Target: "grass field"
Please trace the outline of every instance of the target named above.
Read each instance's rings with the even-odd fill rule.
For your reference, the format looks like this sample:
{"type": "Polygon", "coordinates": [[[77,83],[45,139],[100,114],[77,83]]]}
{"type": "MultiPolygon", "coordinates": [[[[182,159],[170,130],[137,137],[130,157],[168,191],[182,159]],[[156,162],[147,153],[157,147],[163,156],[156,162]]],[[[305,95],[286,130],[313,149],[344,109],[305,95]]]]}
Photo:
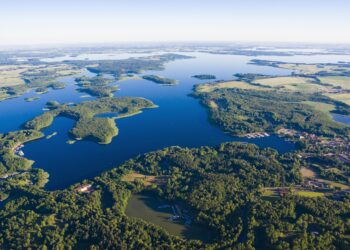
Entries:
{"type": "Polygon", "coordinates": [[[277,189],[275,188],[264,188],[262,192],[262,196],[269,197],[279,197],[278,192],[277,194],[277,189]]]}
{"type": "Polygon", "coordinates": [[[340,76],[329,76],[327,77],[318,77],[318,78],[322,83],[326,84],[330,84],[334,86],[335,87],[340,87],[343,89],[350,90],[350,77],[340,76]]]}
{"type": "Polygon", "coordinates": [[[281,89],[288,91],[298,91],[312,93],[325,91],[326,89],[325,87],[315,83],[312,79],[304,77],[284,76],[286,77],[275,77],[259,79],[254,81],[254,83],[269,87],[281,89]]]}
{"type": "Polygon", "coordinates": [[[206,84],[202,84],[197,87],[197,91],[200,92],[211,92],[217,89],[223,89],[228,88],[226,89],[233,88],[245,89],[254,90],[267,90],[269,89],[257,86],[241,81],[229,81],[225,82],[216,83],[206,84]]]}
{"type": "Polygon", "coordinates": [[[24,78],[26,78],[30,75],[35,76],[43,74],[45,75],[50,74],[55,77],[61,77],[76,74],[81,72],[82,70],[76,69],[71,66],[63,64],[58,65],[40,65],[36,66],[30,65],[12,65],[0,66],[0,87],[8,87],[17,85],[21,85],[25,83],[24,78]]]}
{"type": "Polygon", "coordinates": [[[281,77],[275,77],[258,79],[253,82],[256,83],[267,86],[274,87],[282,85],[297,84],[302,84],[309,83],[311,80],[309,78],[301,77],[288,76],[285,76],[281,77]]]}
{"type": "Polygon", "coordinates": [[[331,93],[325,93],[327,94],[323,94],[329,97],[334,100],[342,102],[348,105],[350,105],[350,94],[348,93],[339,93],[335,94],[331,93]]]}
{"type": "Polygon", "coordinates": [[[322,197],[326,196],[324,195],[326,194],[319,192],[307,191],[303,191],[299,190],[294,192],[296,193],[295,194],[299,196],[311,198],[322,197]]]}
{"type": "Polygon", "coordinates": [[[299,71],[300,73],[309,74],[314,74],[321,71],[322,70],[315,65],[301,64],[296,64],[290,63],[292,64],[286,63],[288,64],[278,64],[278,67],[291,70],[299,71]]]}
{"type": "MultiPolygon", "coordinates": [[[[305,197],[311,198],[320,197],[324,197],[326,193],[311,191],[296,189],[292,189],[291,192],[291,194],[300,196],[305,197]]],[[[276,199],[280,197],[277,190],[279,188],[275,188],[271,187],[272,188],[264,188],[262,192],[262,196],[264,197],[276,199]]],[[[312,174],[309,172],[305,173],[308,174],[312,174]]]]}
{"type": "Polygon", "coordinates": [[[218,107],[217,103],[213,102],[215,101],[210,101],[209,104],[210,108],[214,109],[218,109],[218,107]]]}
{"type": "Polygon", "coordinates": [[[158,184],[156,185],[164,184],[164,182],[166,179],[166,177],[162,176],[156,176],[146,175],[139,173],[134,172],[124,175],[121,179],[122,181],[129,182],[133,182],[138,181],[142,182],[144,186],[150,186],[153,184],[158,184]]]}
{"type": "MultiPolygon", "coordinates": [[[[350,187],[347,185],[337,182],[327,180],[319,178],[317,173],[311,169],[310,168],[302,167],[300,170],[300,174],[305,178],[314,179],[317,181],[327,184],[331,187],[336,187],[341,189],[342,190],[350,189],[350,187]]],[[[336,173],[340,173],[341,172],[339,169],[333,168],[335,169],[328,169],[328,170],[336,173]]]]}
{"type": "Polygon", "coordinates": [[[316,173],[316,172],[311,169],[304,167],[303,166],[300,170],[300,175],[301,173],[302,177],[307,178],[315,178],[317,174],[316,173]]]}
{"type": "Polygon", "coordinates": [[[313,107],[313,108],[317,110],[325,113],[330,116],[331,116],[330,112],[336,109],[336,107],[334,105],[320,102],[306,101],[305,102],[301,102],[303,103],[313,107]]]}
{"type": "Polygon", "coordinates": [[[350,189],[350,187],[349,186],[338,182],[330,181],[323,179],[317,179],[317,181],[325,183],[331,186],[332,187],[337,187],[341,189],[341,190],[345,190],[350,189]]]}
{"type": "Polygon", "coordinates": [[[24,80],[21,77],[21,73],[25,72],[31,67],[27,66],[24,66],[10,65],[8,66],[0,66],[0,87],[8,87],[17,85],[24,84],[24,80]]]}
{"type": "Polygon", "coordinates": [[[292,70],[300,72],[298,73],[307,74],[314,74],[318,73],[322,71],[333,72],[337,72],[337,70],[341,69],[340,67],[336,66],[327,65],[317,64],[307,64],[289,63],[280,63],[282,64],[277,64],[277,67],[292,70]]]}

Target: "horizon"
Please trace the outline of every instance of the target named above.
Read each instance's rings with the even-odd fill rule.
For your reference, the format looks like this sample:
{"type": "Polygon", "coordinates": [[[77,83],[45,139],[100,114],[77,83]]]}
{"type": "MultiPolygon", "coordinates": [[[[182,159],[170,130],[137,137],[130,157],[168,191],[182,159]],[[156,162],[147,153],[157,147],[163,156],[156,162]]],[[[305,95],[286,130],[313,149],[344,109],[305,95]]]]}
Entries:
{"type": "Polygon", "coordinates": [[[211,42],[218,43],[236,42],[259,43],[297,43],[320,44],[350,44],[350,34],[344,30],[350,25],[347,11],[350,7],[350,3],[344,0],[328,1],[319,1],[313,0],[306,2],[299,0],[278,2],[271,0],[266,1],[250,0],[244,2],[223,0],[214,2],[208,0],[200,1],[180,1],[168,3],[157,0],[152,0],[145,3],[140,0],[133,0],[128,2],[103,0],[99,1],[89,0],[84,1],[78,0],[73,3],[66,0],[47,3],[42,0],[34,0],[29,2],[21,0],[0,3],[0,46],[43,45],[70,44],[151,43],[211,42]]]}
{"type": "Polygon", "coordinates": [[[150,46],[169,46],[173,45],[180,46],[187,46],[191,45],[196,46],[238,46],[236,47],[245,46],[250,46],[263,47],[270,48],[268,47],[283,48],[308,48],[311,46],[317,46],[317,48],[332,48],[340,46],[340,47],[345,48],[350,47],[350,42],[342,43],[330,42],[326,43],[322,42],[298,42],[264,41],[117,41],[115,42],[97,42],[93,43],[87,42],[65,43],[46,43],[24,44],[0,44],[0,50],[6,51],[9,50],[16,50],[20,49],[24,50],[29,49],[57,49],[93,47],[105,47],[128,48],[134,48],[134,46],[139,46],[139,48],[146,48],[150,46]]]}

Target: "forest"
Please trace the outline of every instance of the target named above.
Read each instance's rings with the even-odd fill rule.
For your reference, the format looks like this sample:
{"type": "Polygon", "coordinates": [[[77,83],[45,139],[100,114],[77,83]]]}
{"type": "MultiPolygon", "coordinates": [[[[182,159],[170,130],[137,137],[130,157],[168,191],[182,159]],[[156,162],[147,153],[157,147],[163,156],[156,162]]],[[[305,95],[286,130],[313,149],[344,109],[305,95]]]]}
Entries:
{"type": "Polygon", "coordinates": [[[216,76],[215,75],[207,74],[201,74],[197,75],[193,75],[192,77],[195,78],[202,80],[211,80],[216,79],[216,76]]]}
{"type": "Polygon", "coordinates": [[[298,171],[301,164],[296,154],[279,155],[274,149],[261,149],[254,145],[241,143],[226,143],[216,147],[204,147],[196,149],[173,147],[142,155],[128,161],[122,165],[83,183],[92,185],[92,191],[81,193],[78,184],[64,190],[45,191],[37,187],[3,186],[2,190],[13,198],[5,200],[0,211],[0,246],[4,249],[10,249],[20,245],[24,248],[49,249],[79,248],[90,249],[150,249],[154,248],[167,249],[348,249],[350,245],[349,235],[350,231],[348,208],[350,204],[349,195],[342,200],[334,200],[326,198],[306,198],[291,194],[275,199],[266,199],[260,190],[265,187],[293,186],[303,182],[298,171]],[[146,189],[167,200],[180,200],[187,205],[195,216],[195,221],[203,226],[210,228],[216,235],[212,243],[206,244],[197,240],[186,240],[170,235],[161,228],[139,219],[130,218],[125,215],[126,204],[131,195],[146,189]],[[122,182],[122,176],[133,171],[147,175],[170,176],[162,187],[158,185],[145,186],[140,182],[122,182]]]}
{"type": "Polygon", "coordinates": [[[99,97],[112,97],[114,92],[118,90],[118,86],[111,86],[109,85],[115,81],[116,80],[102,77],[103,76],[89,77],[83,76],[75,79],[76,82],[79,87],[78,90],[79,91],[87,93],[93,96],[99,97]]]}
{"type": "Polygon", "coordinates": [[[243,135],[247,133],[268,131],[266,132],[276,132],[276,130],[283,127],[320,135],[333,137],[337,135],[349,136],[350,129],[346,126],[335,122],[326,114],[310,106],[302,103],[309,100],[316,101],[327,99],[326,97],[315,95],[307,95],[299,93],[292,93],[273,91],[267,91],[249,90],[235,88],[231,89],[218,89],[211,92],[202,93],[195,90],[194,96],[199,97],[202,103],[209,108],[210,120],[225,130],[234,135],[243,135]]]}
{"type": "Polygon", "coordinates": [[[158,84],[167,85],[173,85],[177,83],[177,80],[163,77],[162,76],[154,75],[144,75],[142,78],[146,80],[151,81],[158,84]]]}

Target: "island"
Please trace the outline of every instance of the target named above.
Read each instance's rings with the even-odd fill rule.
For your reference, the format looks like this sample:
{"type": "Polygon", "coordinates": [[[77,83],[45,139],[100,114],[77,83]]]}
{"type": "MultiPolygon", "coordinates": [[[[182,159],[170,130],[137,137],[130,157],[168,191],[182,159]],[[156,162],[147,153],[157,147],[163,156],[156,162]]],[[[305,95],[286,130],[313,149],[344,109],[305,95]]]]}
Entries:
{"type": "Polygon", "coordinates": [[[48,92],[50,90],[46,87],[40,87],[36,88],[35,92],[39,94],[44,94],[48,92]]]}
{"type": "Polygon", "coordinates": [[[109,74],[117,79],[124,75],[133,74],[138,74],[144,71],[149,70],[164,70],[164,64],[171,61],[185,59],[190,59],[194,57],[179,54],[167,53],[165,54],[148,56],[136,58],[131,58],[119,60],[78,60],[64,61],[69,65],[77,67],[82,67],[87,68],[90,72],[98,74],[109,74]]]}
{"type": "Polygon", "coordinates": [[[26,103],[27,102],[31,102],[37,100],[39,100],[41,98],[37,96],[33,96],[35,97],[31,97],[25,98],[26,103]]]}
{"type": "Polygon", "coordinates": [[[87,93],[88,94],[92,96],[101,97],[112,97],[114,92],[118,90],[118,86],[111,86],[109,85],[115,81],[114,79],[105,78],[101,76],[92,77],[82,76],[83,77],[76,78],[75,81],[76,81],[78,86],[79,86],[78,91],[87,93]]]}
{"type": "Polygon", "coordinates": [[[207,74],[201,74],[197,75],[193,75],[192,77],[195,78],[202,80],[211,80],[216,79],[216,76],[215,75],[207,74]]]}
{"type": "Polygon", "coordinates": [[[54,83],[50,83],[48,86],[48,87],[53,89],[56,90],[62,89],[65,88],[66,84],[61,82],[52,82],[54,83]]]}
{"type": "Polygon", "coordinates": [[[71,118],[77,121],[74,127],[70,132],[70,135],[76,140],[86,139],[85,138],[94,140],[102,144],[109,144],[118,133],[118,130],[116,126],[115,119],[134,115],[140,113],[142,109],[149,108],[153,108],[158,107],[150,101],[143,98],[121,97],[116,98],[102,98],[92,101],[80,103],[74,106],[65,104],[59,105],[53,102],[48,103],[49,111],[44,113],[25,123],[24,126],[26,129],[30,129],[38,131],[51,125],[55,117],[60,116],[71,118]],[[103,114],[105,113],[116,113],[117,115],[111,118],[105,117],[98,117],[99,114],[103,114]]]}
{"type": "Polygon", "coordinates": [[[177,84],[177,80],[172,79],[168,78],[165,78],[161,76],[155,75],[146,75],[142,76],[143,79],[154,82],[158,84],[165,85],[173,85],[177,84]]]}

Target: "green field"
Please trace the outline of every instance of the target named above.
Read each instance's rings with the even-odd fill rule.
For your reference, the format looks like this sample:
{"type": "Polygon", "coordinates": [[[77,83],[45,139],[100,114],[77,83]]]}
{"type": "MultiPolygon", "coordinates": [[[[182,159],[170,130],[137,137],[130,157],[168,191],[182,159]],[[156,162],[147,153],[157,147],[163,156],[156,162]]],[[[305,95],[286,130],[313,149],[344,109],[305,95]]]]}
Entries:
{"type": "Polygon", "coordinates": [[[305,101],[301,103],[303,103],[308,105],[319,111],[323,112],[328,115],[331,116],[331,114],[330,113],[336,109],[335,105],[331,104],[324,103],[320,102],[309,101],[305,101]]]}
{"type": "Polygon", "coordinates": [[[326,84],[330,84],[334,86],[335,87],[340,87],[343,89],[350,90],[350,77],[342,76],[329,76],[327,77],[318,77],[318,78],[322,83],[326,84]]]}
{"type": "Polygon", "coordinates": [[[350,94],[348,93],[328,93],[323,95],[327,96],[332,99],[336,101],[342,102],[348,105],[350,105],[350,94]]]}
{"type": "Polygon", "coordinates": [[[286,69],[298,71],[300,73],[308,75],[317,74],[317,73],[325,71],[330,72],[338,72],[339,68],[340,70],[342,68],[336,65],[318,64],[293,63],[279,63],[281,64],[276,64],[277,67],[286,69]]]}
{"type": "Polygon", "coordinates": [[[299,196],[311,198],[324,197],[325,195],[325,194],[320,192],[306,191],[296,191],[295,194],[299,196]]]}
{"type": "Polygon", "coordinates": [[[326,89],[325,87],[315,83],[312,79],[303,77],[286,76],[284,77],[275,77],[258,79],[253,81],[253,83],[259,84],[265,86],[282,90],[291,91],[299,91],[305,93],[312,93],[325,91],[326,89]]]}
{"type": "Polygon", "coordinates": [[[206,84],[202,84],[198,85],[197,84],[196,91],[204,93],[205,92],[211,92],[218,89],[230,89],[234,88],[252,90],[268,90],[268,88],[265,88],[250,84],[246,82],[242,81],[225,81],[227,82],[214,83],[206,84]]]}

